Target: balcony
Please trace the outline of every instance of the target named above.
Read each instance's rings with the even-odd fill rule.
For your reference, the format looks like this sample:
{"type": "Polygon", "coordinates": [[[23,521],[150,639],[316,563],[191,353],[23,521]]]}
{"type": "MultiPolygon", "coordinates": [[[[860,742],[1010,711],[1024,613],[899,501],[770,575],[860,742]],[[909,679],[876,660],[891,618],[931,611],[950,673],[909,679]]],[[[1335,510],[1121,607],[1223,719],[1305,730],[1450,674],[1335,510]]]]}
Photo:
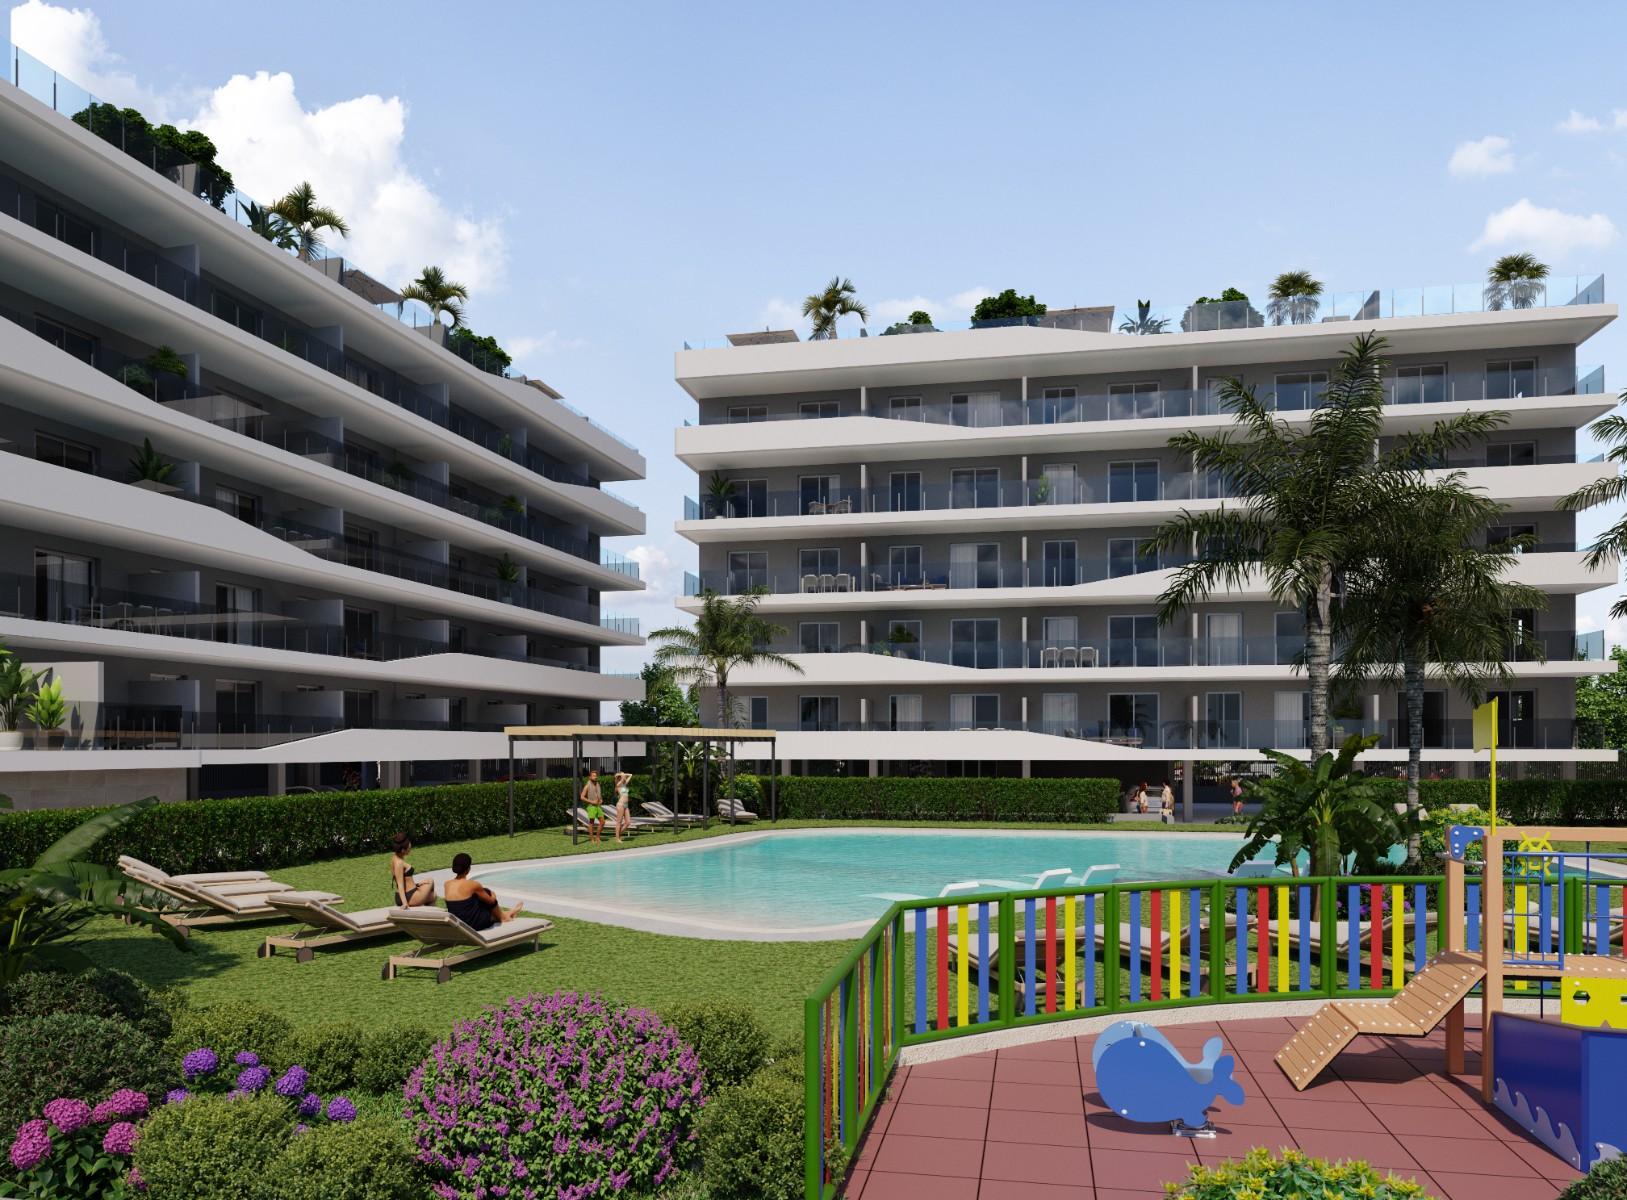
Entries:
{"type": "Polygon", "coordinates": [[[724,595],[739,595],[756,590],[770,595],[824,595],[844,593],[910,593],[968,589],[999,589],[1073,586],[1177,567],[1191,561],[1190,556],[1174,554],[1154,557],[1123,556],[1048,560],[973,562],[928,561],[901,565],[885,563],[840,570],[807,573],[792,569],[720,569],[685,573],[684,596],[693,598],[709,591],[724,595]]]}

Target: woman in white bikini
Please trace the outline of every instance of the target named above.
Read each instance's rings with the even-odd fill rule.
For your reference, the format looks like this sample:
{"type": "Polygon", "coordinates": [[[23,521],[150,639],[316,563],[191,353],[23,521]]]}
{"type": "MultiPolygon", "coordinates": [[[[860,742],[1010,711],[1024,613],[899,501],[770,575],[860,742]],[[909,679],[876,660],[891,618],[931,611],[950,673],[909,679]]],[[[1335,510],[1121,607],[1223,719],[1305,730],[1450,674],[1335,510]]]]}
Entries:
{"type": "Polygon", "coordinates": [[[614,784],[616,800],[614,816],[614,825],[615,841],[619,844],[623,839],[623,835],[630,831],[631,823],[629,807],[629,788],[631,777],[630,773],[619,771],[614,775],[614,784]]]}

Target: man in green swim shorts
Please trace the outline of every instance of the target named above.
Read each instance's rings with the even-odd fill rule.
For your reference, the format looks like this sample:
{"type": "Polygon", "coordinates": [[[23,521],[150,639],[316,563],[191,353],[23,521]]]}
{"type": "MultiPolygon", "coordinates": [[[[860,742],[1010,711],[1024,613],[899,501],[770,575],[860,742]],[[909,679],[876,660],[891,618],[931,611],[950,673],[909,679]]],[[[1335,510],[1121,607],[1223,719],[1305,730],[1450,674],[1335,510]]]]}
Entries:
{"type": "Polygon", "coordinates": [[[600,843],[604,816],[601,793],[597,769],[590,769],[587,780],[582,789],[580,799],[585,808],[585,814],[589,823],[590,843],[600,843]]]}

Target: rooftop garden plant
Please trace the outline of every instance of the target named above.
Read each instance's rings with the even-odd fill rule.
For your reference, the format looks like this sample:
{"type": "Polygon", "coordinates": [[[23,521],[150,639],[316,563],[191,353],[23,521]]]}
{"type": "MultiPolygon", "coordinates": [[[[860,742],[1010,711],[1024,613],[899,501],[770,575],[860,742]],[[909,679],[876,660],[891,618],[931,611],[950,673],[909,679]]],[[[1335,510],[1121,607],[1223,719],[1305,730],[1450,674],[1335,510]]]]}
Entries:
{"type": "Polygon", "coordinates": [[[978,302],[971,316],[974,322],[991,321],[1043,316],[1047,310],[1047,306],[1037,301],[1034,295],[1021,296],[1014,289],[1008,288],[997,295],[985,297],[978,302]]]}
{"type": "Polygon", "coordinates": [[[1186,309],[1181,321],[1182,332],[1259,327],[1265,324],[1263,316],[1252,306],[1246,293],[1234,287],[1227,287],[1216,297],[1200,296],[1186,309]]]}
{"type": "Polygon", "coordinates": [[[916,310],[911,312],[906,320],[896,322],[883,331],[883,335],[894,335],[904,333],[923,332],[935,330],[930,314],[922,310],[916,310]]]}
{"type": "Polygon", "coordinates": [[[856,290],[851,279],[834,275],[824,289],[805,297],[801,310],[803,316],[810,318],[811,324],[810,338],[817,340],[833,339],[838,336],[837,324],[840,316],[857,315],[862,323],[867,323],[868,309],[857,299],[856,290]]]}
{"type": "Polygon", "coordinates": [[[271,211],[287,223],[294,237],[298,258],[308,263],[323,246],[322,233],[329,231],[348,237],[350,231],[346,222],[336,211],[318,203],[314,189],[309,181],[303,181],[271,205],[271,211]]]}
{"type": "Polygon", "coordinates": [[[217,148],[208,136],[197,130],[182,131],[171,125],[152,126],[140,111],[133,108],[120,109],[109,103],[93,102],[72,116],[73,121],[153,169],[167,174],[186,165],[195,164],[201,168],[193,185],[197,195],[218,209],[223,209],[225,197],[235,189],[231,173],[216,162],[217,148]]]}
{"type": "Polygon", "coordinates": [[[512,364],[512,358],[493,337],[478,335],[461,323],[450,330],[445,345],[461,357],[488,373],[500,375],[504,374],[512,364]]]}
{"type": "Polygon", "coordinates": [[[242,214],[250,231],[284,251],[295,251],[299,244],[298,237],[290,224],[273,209],[245,199],[242,203],[242,214]]]}
{"type": "Polygon", "coordinates": [[[1136,303],[1137,311],[1134,317],[1127,316],[1119,325],[1119,332],[1138,336],[1153,335],[1165,333],[1169,318],[1155,317],[1151,316],[1151,300],[1138,300],[1136,303]]]}
{"type": "Polygon", "coordinates": [[[1489,269],[1483,296],[1488,310],[1523,309],[1532,307],[1543,293],[1551,269],[1530,253],[1522,252],[1500,256],[1489,269]]]}
{"type": "Polygon", "coordinates": [[[443,314],[450,318],[449,325],[455,329],[463,324],[463,305],[469,298],[468,287],[447,278],[441,268],[434,266],[425,266],[417,279],[402,288],[400,294],[405,299],[420,302],[429,309],[432,321],[438,325],[443,314]]]}
{"type": "Polygon", "coordinates": [[[1280,273],[1270,286],[1267,313],[1273,325],[1310,323],[1318,310],[1324,285],[1307,271],[1296,270],[1280,273]]]}

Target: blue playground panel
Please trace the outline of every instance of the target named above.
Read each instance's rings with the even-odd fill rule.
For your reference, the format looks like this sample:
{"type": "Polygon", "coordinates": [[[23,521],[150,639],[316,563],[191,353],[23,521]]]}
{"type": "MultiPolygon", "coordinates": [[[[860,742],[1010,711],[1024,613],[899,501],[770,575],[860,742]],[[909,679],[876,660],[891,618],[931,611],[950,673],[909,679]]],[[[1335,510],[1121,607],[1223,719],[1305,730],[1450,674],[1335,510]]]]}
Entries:
{"type": "Polygon", "coordinates": [[[1627,1031],[1579,1027],[1508,1013],[1492,1014],[1494,1106],[1570,1165],[1585,1172],[1599,1159],[1618,1155],[1627,1145],[1627,1103],[1623,1102],[1622,1080],[1627,1079],[1627,1031]]]}

